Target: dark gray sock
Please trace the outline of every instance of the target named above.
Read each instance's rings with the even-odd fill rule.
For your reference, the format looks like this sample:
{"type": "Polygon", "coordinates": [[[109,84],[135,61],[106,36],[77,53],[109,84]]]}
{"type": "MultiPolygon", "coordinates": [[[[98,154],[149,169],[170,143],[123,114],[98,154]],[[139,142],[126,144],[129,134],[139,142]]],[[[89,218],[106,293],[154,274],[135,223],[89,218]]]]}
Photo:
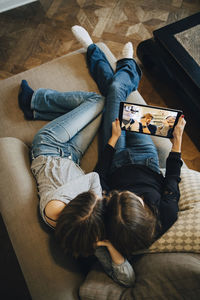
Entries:
{"type": "Polygon", "coordinates": [[[24,113],[25,118],[30,120],[33,119],[33,112],[31,108],[31,102],[32,96],[34,92],[30,87],[28,84],[29,83],[25,80],[22,80],[18,97],[19,106],[24,113]]]}

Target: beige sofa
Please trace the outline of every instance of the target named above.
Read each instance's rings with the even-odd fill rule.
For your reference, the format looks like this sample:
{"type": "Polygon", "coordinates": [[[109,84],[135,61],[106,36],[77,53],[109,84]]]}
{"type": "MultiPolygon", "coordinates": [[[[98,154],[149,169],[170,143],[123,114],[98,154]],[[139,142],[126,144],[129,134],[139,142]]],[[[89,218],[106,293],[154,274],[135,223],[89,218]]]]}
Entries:
{"type": "MultiPolygon", "coordinates": [[[[115,284],[104,274],[99,266],[89,273],[90,286],[85,282],[78,265],[72,258],[64,256],[51,239],[52,234],[41,221],[38,212],[38,200],[36,183],[30,171],[29,147],[35,134],[45,123],[44,121],[25,121],[23,115],[18,106],[17,96],[20,83],[22,79],[26,79],[34,90],[41,87],[56,89],[62,91],[75,90],[98,91],[96,84],[92,79],[88,71],[85,60],[85,51],[81,49],[75,52],[30,70],[7,79],[0,82],[0,157],[0,210],[15,252],[31,296],[35,300],[74,300],[79,298],[79,287],[82,286],[82,299],[136,299],[144,299],[140,290],[144,290],[142,281],[132,289],[125,289],[115,284]],[[102,293],[94,294],[96,284],[102,291],[102,293]],[[91,279],[95,279],[95,275],[97,282],[92,283],[92,294],[91,291],[91,279]],[[134,289],[136,294],[131,294],[134,289]]],[[[170,260],[174,263],[178,257],[173,253],[169,254],[148,254],[143,258],[147,261],[141,261],[136,269],[138,278],[142,279],[142,274],[148,272],[148,257],[153,256],[153,264],[158,268],[160,262],[170,260]]],[[[88,173],[94,168],[97,158],[97,137],[96,137],[82,160],[82,168],[88,173]]],[[[165,159],[169,152],[170,144],[168,139],[153,138],[158,148],[161,167],[165,167],[165,159]]],[[[105,53],[114,69],[116,59],[104,44],[100,43],[99,45],[105,53]]],[[[129,100],[138,103],[146,103],[137,91],[130,95],[129,100]]],[[[195,258],[199,260],[199,256],[195,254],[187,259],[196,264],[195,258]]],[[[157,298],[161,300],[170,298],[157,298]]]]}

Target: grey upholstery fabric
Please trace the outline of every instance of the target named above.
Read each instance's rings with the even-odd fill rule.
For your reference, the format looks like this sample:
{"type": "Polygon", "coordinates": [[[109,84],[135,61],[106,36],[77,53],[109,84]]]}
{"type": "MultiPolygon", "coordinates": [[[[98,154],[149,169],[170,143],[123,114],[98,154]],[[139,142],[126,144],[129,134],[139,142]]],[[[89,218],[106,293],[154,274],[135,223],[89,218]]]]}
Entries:
{"type": "Polygon", "coordinates": [[[27,145],[15,138],[2,138],[0,141],[0,155],[1,159],[0,178],[0,186],[1,194],[0,209],[16,254],[22,270],[31,295],[33,299],[56,299],[77,299],[77,293],[79,286],[83,279],[76,264],[69,258],[65,257],[50,238],[50,233],[40,220],[38,212],[38,202],[36,186],[35,182],[30,170],[30,165],[27,145]]]}
{"type": "Polygon", "coordinates": [[[80,288],[80,295],[82,300],[89,300],[93,299],[98,300],[142,300],[172,300],[196,300],[200,298],[200,256],[197,254],[171,253],[165,253],[161,254],[148,254],[141,257],[133,264],[136,275],[136,282],[133,288],[127,288],[121,287],[112,281],[102,270],[98,263],[88,275],[85,281],[80,288]]]}
{"type": "MultiPolygon", "coordinates": [[[[78,265],[69,257],[64,257],[51,238],[51,234],[41,222],[38,216],[38,201],[36,184],[30,170],[30,166],[28,149],[35,133],[46,123],[41,121],[25,121],[23,115],[18,106],[17,96],[20,83],[22,79],[27,79],[33,89],[42,87],[55,89],[63,91],[74,90],[98,91],[96,84],[92,79],[86,66],[84,49],[82,49],[72,54],[66,55],[51,62],[4,80],[0,81],[0,154],[0,210],[29,290],[33,300],[77,300],[79,287],[82,283],[81,292],[83,299],[134,299],[133,295],[139,299],[146,299],[141,297],[144,287],[148,287],[145,298],[152,294],[157,296],[154,291],[155,285],[159,283],[159,275],[156,280],[151,281],[151,272],[155,266],[165,262],[164,254],[159,255],[153,254],[146,256],[138,263],[137,274],[140,279],[135,289],[125,289],[115,284],[101,271],[91,271],[88,275],[87,279],[83,284],[83,276],[80,272],[78,265]],[[146,261],[149,256],[153,263],[149,266],[150,272],[146,267],[146,261]]],[[[84,156],[81,166],[87,172],[93,170],[97,160],[97,136],[84,156]]],[[[170,143],[168,139],[154,138],[158,148],[161,166],[164,167],[164,161],[170,149],[170,143]]],[[[193,275],[199,256],[186,255],[186,260],[190,261],[187,267],[193,275]]],[[[115,67],[115,58],[104,44],[99,44],[107,56],[112,66],[115,67]]],[[[129,100],[138,103],[146,103],[137,91],[130,95],[129,100]]],[[[195,281],[199,272],[195,269],[195,281]]],[[[175,258],[179,261],[179,253],[175,258]]]]}

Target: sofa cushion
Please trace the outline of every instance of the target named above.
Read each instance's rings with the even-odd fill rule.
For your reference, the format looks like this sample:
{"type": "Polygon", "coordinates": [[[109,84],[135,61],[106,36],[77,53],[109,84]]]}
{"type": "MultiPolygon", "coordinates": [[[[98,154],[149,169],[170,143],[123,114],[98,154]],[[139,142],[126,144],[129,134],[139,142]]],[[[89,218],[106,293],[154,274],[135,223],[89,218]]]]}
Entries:
{"type": "MultiPolygon", "coordinates": [[[[157,241],[146,251],[140,252],[144,255],[136,255],[132,264],[136,275],[136,282],[133,288],[125,288],[121,286],[116,287],[117,284],[112,281],[105,273],[99,265],[96,265],[89,273],[86,279],[80,288],[81,300],[105,300],[112,299],[119,300],[146,299],[151,300],[186,299],[195,300],[200,298],[200,288],[199,284],[200,276],[200,255],[196,253],[200,253],[200,196],[199,192],[200,182],[200,173],[196,171],[185,168],[181,170],[181,181],[179,185],[181,196],[179,202],[179,217],[176,223],[157,241]],[[160,252],[171,252],[169,253],[158,253],[160,252]]],[[[165,172],[164,168],[162,171],[165,172]]]]}
{"type": "Polygon", "coordinates": [[[0,138],[0,156],[1,160],[0,177],[0,189],[1,193],[0,210],[16,255],[18,260],[32,299],[42,300],[46,299],[57,300],[71,299],[78,300],[77,293],[79,286],[84,277],[80,273],[79,267],[70,257],[66,257],[50,237],[51,235],[49,230],[44,223],[40,221],[38,210],[38,202],[37,191],[35,181],[31,173],[28,151],[28,147],[17,138],[0,138]]]}
{"type": "MultiPolygon", "coordinates": [[[[20,83],[22,79],[27,79],[33,89],[41,87],[54,89],[63,91],[70,90],[75,90],[98,91],[96,84],[92,79],[86,66],[84,49],[62,57],[43,65],[11,77],[7,79],[0,81],[0,102],[1,106],[0,113],[0,125],[1,129],[0,136],[0,192],[0,210],[15,252],[32,298],[39,300],[47,299],[56,300],[67,299],[74,300],[78,298],[77,294],[78,288],[83,278],[76,263],[70,258],[65,257],[57,248],[55,244],[49,241],[50,235],[45,226],[38,217],[38,201],[36,184],[30,170],[29,151],[28,147],[31,143],[34,135],[46,122],[42,121],[28,121],[24,120],[23,114],[18,106],[17,96],[20,83]]],[[[90,146],[83,158],[82,163],[82,168],[87,172],[93,170],[97,159],[97,137],[90,146]]],[[[116,59],[104,44],[99,44],[114,68],[116,59]]],[[[130,96],[132,100],[140,103],[145,101],[137,91],[130,96]]]]}
{"type": "Polygon", "coordinates": [[[18,102],[18,91],[22,79],[26,79],[34,90],[40,88],[49,88],[61,91],[78,90],[92,91],[97,92],[98,90],[95,83],[90,76],[86,67],[85,56],[81,53],[84,51],[77,51],[71,55],[66,55],[55,60],[44,64],[40,66],[16,75],[4,80],[0,81],[0,91],[1,89],[0,100],[1,105],[0,114],[0,126],[1,130],[0,137],[5,137],[9,136],[18,138],[28,145],[30,145],[36,132],[47,122],[41,121],[26,121],[21,110],[19,109],[18,102]]]}
{"type": "Polygon", "coordinates": [[[183,168],[181,172],[181,181],[179,185],[180,189],[181,196],[179,202],[179,210],[178,219],[172,227],[159,239],[149,248],[149,252],[187,252],[200,253],[200,195],[199,191],[200,183],[200,173],[196,171],[188,169],[183,168]]]}
{"type": "Polygon", "coordinates": [[[200,258],[198,254],[180,253],[159,253],[155,254],[146,254],[139,258],[133,264],[136,275],[136,281],[134,286],[130,288],[125,288],[117,284],[103,272],[99,265],[95,265],[92,270],[88,274],[86,279],[81,286],[79,291],[81,300],[137,300],[145,299],[146,300],[167,300],[171,299],[175,300],[186,299],[195,300],[200,298],[200,288],[199,284],[200,278],[200,258]]]}
{"type": "Polygon", "coordinates": [[[122,292],[126,290],[127,288],[121,286],[114,282],[111,278],[106,275],[101,266],[99,262],[93,266],[91,270],[88,274],[86,279],[82,286],[80,287],[79,294],[82,300],[96,299],[107,300],[113,299],[116,300],[120,299],[122,292]]]}
{"type": "MultiPolygon", "coordinates": [[[[30,145],[35,134],[46,122],[42,121],[28,121],[24,120],[23,114],[18,106],[17,96],[20,83],[22,79],[27,79],[33,89],[42,87],[55,89],[60,91],[75,90],[98,91],[95,83],[89,74],[85,61],[85,56],[83,49],[70,55],[64,56],[48,63],[14,76],[10,78],[0,81],[0,101],[1,105],[0,114],[0,125],[1,129],[0,138],[0,157],[1,161],[0,178],[1,201],[0,206],[2,216],[5,223],[30,292],[33,299],[37,299],[41,300],[46,299],[77,299],[77,289],[83,278],[79,272],[78,266],[69,258],[67,259],[60,253],[54,244],[49,245],[49,233],[44,230],[43,225],[39,222],[37,210],[38,204],[36,185],[33,177],[30,171],[30,163],[28,157],[28,146],[30,145]]],[[[82,162],[83,169],[87,172],[91,171],[96,163],[97,155],[97,140],[96,138],[86,153],[82,162]]],[[[158,148],[161,166],[165,165],[165,159],[169,152],[171,145],[168,139],[163,139],[155,136],[154,140],[158,148]]],[[[137,90],[130,95],[128,100],[137,103],[146,103],[137,90]]],[[[103,44],[98,44],[106,54],[113,68],[115,68],[115,59],[107,47],[103,44]]],[[[119,293],[121,286],[115,290],[113,289],[112,293],[119,293]]],[[[130,289],[125,289],[124,294],[129,293],[130,289]]],[[[109,288],[113,288],[111,279],[109,288]]],[[[108,299],[115,299],[115,297],[111,297],[108,299]]],[[[101,276],[106,276],[103,272],[101,276]]]]}

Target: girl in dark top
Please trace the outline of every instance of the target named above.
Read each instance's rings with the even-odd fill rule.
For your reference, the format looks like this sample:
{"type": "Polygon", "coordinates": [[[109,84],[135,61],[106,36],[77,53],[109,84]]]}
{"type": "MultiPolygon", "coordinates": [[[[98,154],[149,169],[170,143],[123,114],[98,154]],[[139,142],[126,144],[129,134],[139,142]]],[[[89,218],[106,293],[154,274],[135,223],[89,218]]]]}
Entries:
{"type": "MultiPolygon", "coordinates": [[[[155,167],[156,165],[154,160],[153,153],[147,153],[146,158],[135,151],[133,155],[133,148],[119,149],[114,148],[109,142],[106,146],[96,167],[96,170],[99,174],[102,187],[107,194],[107,237],[117,250],[127,258],[135,251],[141,250],[150,246],[152,242],[170,228],[177,219],[178,207],[178,201],[180,196],[178,184],[180,181],[180,171],[182,164],[180,150],[182,132],[185,124],[183,116],[179,121],[176,128],[172,145],[172,150],[167,158],[165,178],[155,167]],[[118,160],[117,156],[122,158],[118,160]]],[[[133,142],[134,134],[130,137],[133,142]]],[[[120,128],[118,128],[118,134],[120,134],[120,128]]]]}
{"type": "MultiPolygon", "coordinates": [[[[153,241],[167,230],[177,220],[178,206],[178,202],[180,195],[178,185],[180,181],[180,170],[182,165],[181,156],[181,144],[185,121],[183,115],[179,120],[174,132],[174,137],[172,140],[172,149],[167,160],[165,178],[160,171],[157,150],[150,136],[126,131],[121,132],[119,121],[115,119],[118,117],[120,101],[126,100],[129,94],[137,88],[141,75],[139,68],[136,64],[136,70],[132,65],[134,61],[130,52],[127,56],[129,58],[118,61],[116,73],[115,74],[105,56],[98,51],[98,56],[92,55],[88,61],[89,68],[92,76],[95,80],[101,93],[106,97],[106,101],[101,133],[101,147],[99,160],[95,170],[99,174],[101,184],[104,191],[107,195],[107,238],[120,253],[126,257],[135,251],[148,247],[153,241]],[[121,64],[125,64],[126,61],[126,68],[120,73],[121,64]],[[109,193],[114,190],[116,192],[109,193]]],[[[91,51],[97,51],[95,47],[91,51]]]]}
{"type": "MultiPolygon", "coordinates": [[[[111,67],[105,55],[91,40],[87,33],[82,27],[74,26],[72,30],[77,38],[87,50],[87,63],[92,76],[96,82],[102,95],[106,97],[106,101],[101,128],[101,140],[99,160],[95,170],[99,175],[101,184],[105,197],[106,207],[102,211],[102,217],[105,210],[106,240],[101,240],[101,235],[96,237],[96,241],[93,245],[95,254],[101,262],[106,272],[116,281],[127,286],[133,285],[135,278],[134,271],[128,261],[132,253],[148,247],[176,221],[178,210],[180,171],[182,165],[181,156],[181,144],[185,121],[183,115],[179,120],[175,128],[172,143],[172,149],[167,160],[165,177],[160,172],[157,150],[150,136],[121,130],[118,118],[120,102],[125,101],[130,93],[138,88],[141,72],[133,57],[132,43],[127,43],[124,49],[123,58],[117,61],[115,73],[111,67]]],[[[63,247],[67,251],[71,237],[70,247],[75,249],[75,235],[77,235],[73,222],[67,220],[69,210],[67,206],[57,219],[56,235],[63,247]]],[[[89,228],[93,212],[99,200],[89,207],[83,206],[86,212],[81,212],[81,220],[76,221],[79,225],[87,223],[85,228],[89,228]]],[[[79,214],[75,207],[76,199],[70,203],[75,208],[73,215],[79,214]]],[[[82,235],[84,236],[83,227],[80,226],[82,235]]]]}

